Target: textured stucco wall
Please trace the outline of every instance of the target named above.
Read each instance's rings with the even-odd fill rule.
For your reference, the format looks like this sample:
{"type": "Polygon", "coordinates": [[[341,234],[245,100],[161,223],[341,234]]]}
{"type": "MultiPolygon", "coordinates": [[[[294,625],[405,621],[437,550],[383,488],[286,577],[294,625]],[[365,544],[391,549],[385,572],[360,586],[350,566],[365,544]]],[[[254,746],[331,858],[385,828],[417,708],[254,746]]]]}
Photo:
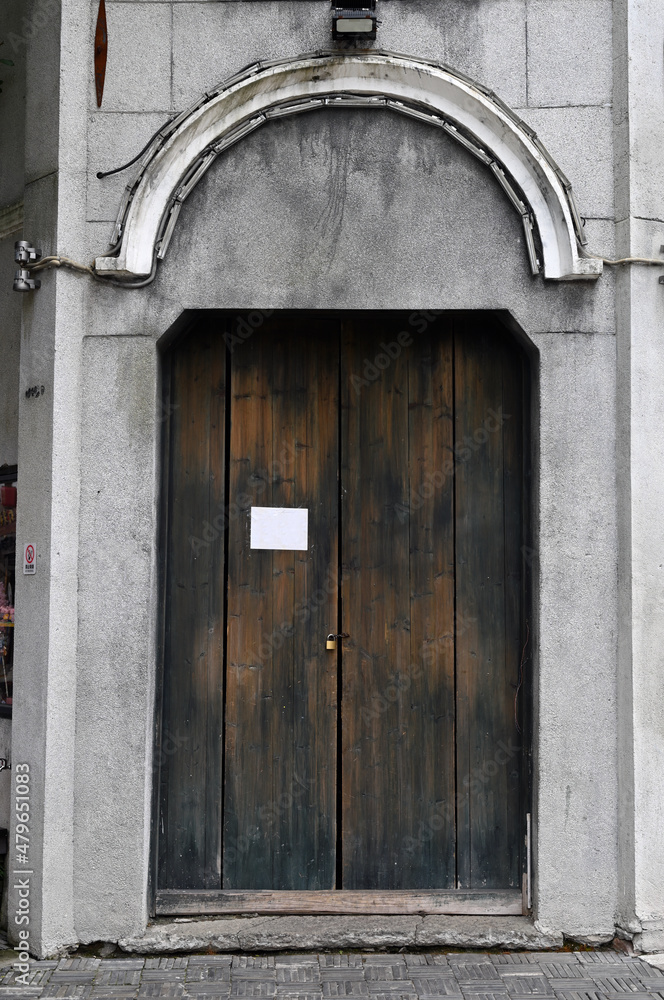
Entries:
{"type": "MultiPolygon", "coordinates": [[[[6,769],[0,773],[0,827],[8,829],[9,825],[11,790],[11,771],[6,769]]],[[[2,718],[0,721],[0,756],[5,758],[11,761],[11,720],[2,718]]]]}
{"type": "MultiPolygon", "coordinates": [[[[0,58],[12,61],[14,66],[0,66],[0,77],[3,81],[0,97],[0,135],[2,139],[2,154],[0,158],[0,232],[5,232],[2,212],[22,203],[24,190],[25,98],[25,44],[21,44],[22,18],[22,4],[6,4],[0,11],[0,58]]],[[[5,278],[0,284],[0,343],[2,347],[2,362],[0,366],[0,463],[13,465],[17,463],[18,433],[19,358],[20,351],[21,301],[12,293],[12,279],[14,267],[14,241],[23,237],[19,229],[0,238],[0,271],[5,278]]]]}
{"type": "MultiPolygon", "coordinates": [[[[631,746],[620,726],[617,702],[616,339],[613,274],[608,272],[595,284],[547,284],[529,274],[518,217],[481,166],[437,132],[386,112],[327,111],[269,124],[222,157],[191,196],[155,284],[140,292],[105,289],[69,274],[47,274],[34,306],[24,303],[24,326],[35,342],[24,363],[28,379],[44,357],[54,365],[53,439],[25,412],[22,449],[26,466],[52,462],[52,507],[26,514],[26,525],[53,524],[56,540],[77,539],[66,552],[49,612],[47,579],[30,581],[40,634],[22,639],[31,684],[50,676],[57,720],[72,729],[76,686],[76,747],[61,741],[56,757],[44,737],[44,706],[23,709],[21,747],[40,755],[52,783],[74,804],[63,827],[45,802],[45,838],[64,851],[65,865],[44,877],[62,908],[39,911],[36,951],[47,952],[68,939],[113,939],[140,931],[147,917],[156,578],[155,520],[160,432],[158,340],[186,308],[508,308],[536,348],[536,439],[540,460],[534,512],[539,543],[536,615],[536,916],[545,927],[578,936],[611,935],[618,906],[618,749],[631,746]]],[[[83,260],[106,247],[127,173],[100,181],[94,174],[131,158],[169,115],[248,62],[329,47],[329,6],[321,0],[243,2],[119,0],[108,1],[109,59],[103,108],[97,110],[89,64],[96,3],[64,0],[57,189],[34,127],[27,139],[34,167],[29,198],[30,238],[83,260]],[[57,203],[57,229],[41,207],[57,203]]],[[[490,86],[533,126],[572,182],[593,249],[611,255],[615,246],[612,0],[382,0],[378,46],[444,61],[490,86]]],[[[622,761],[623,785],[637,773],[637,823],[645,823],[638,872],[654,835],[645,807],[662,792],[643,779],[663,738],[638,697],[634,709],[636,771],[622,761]]],[[[653,920],[664,915],[664,904],[643,872],[637,894],[653,920]]],[[[657,664],[643,655],[637,660],[648,698],[657,693],[657,664]]],[[[643,581],[656,580],[656,554],[643,544],[643,581]]],[[[638,512],[644,540],[658,497],[638,512]]],[[[642,588],[640,622],[659,619],[642,588]]],[[[660,403],[652,379],[642,401],[660,403]]],[[[653,321],[650,290],[643,330],[653,321]]]]}
{"type": "MultiPolygon", "coordinates": [[[[20,363],[20,385],[45,385],[45,393],[35,398],[19,394],[17,548],[27,541],[36,543],[36,575],[17,574],[12,760],[30,765],[31,804],[35,821],[31,828],[30,859],[34,865],[30,901],[30,947],[38,954],[52,953],[73,943],[73,778],[76,669],[79,409],[78,402],[78,360],[83,323],[74,283],[49,274],[38,293],[23,297],[20,363]]],[[[73,4],[42,0],[25,13],[26,55],[24,233],[47,254],[60,240],[71,244],[72,227],[83,220],[71,191],[78,145],[70,104],[82,90],[76,74],[84,70],[82,23],[73,4]]],[[[15,890],[10,888],[9,914],[17,908],[15,890]]],[[[13,938],[16,928],[10,920],[9,933],[13,938]]]]}
{"type": "Polygon", "coordinates": [[[17,464],[18,438],[19,360],[20,356],[21,312],[21,302],[12,291],[12,279],[14,271],[14,240],[22,238],[19,231],[0,241],[0,271],[5,278],[0,287],[0,342],[2,346],[2,363],[0,367],[0,465],[13,465],[17,464]]]}
{"type": "MultiPolygon", "coordinates": [[[[386,112],[329,111],[271,124],[225,154],[191,195],[155,284],[141,294],[90,288],[85,391],[95,400],[117,364],[108,345],[114,336],[129,337],[123,350],[136,359],[136,370],[123,368],[128,399],[142,386],[148,401],[157,395],[157,367],[146,381],[144,339],[155,341],[186,308],[509,308],[540,352],[539,436],[545,456],[536,504],[542,545],[539,615],[539,736],[537,916],[544,925],[574,934],[611,934],[615,911],[617,820],[615,654],[616,608],[613,276],[609,273],[596,284],[550,285],[529,275],[519,219],[481,166],[440,133],[386,112]],[[579,678],[571,703],[569,674],[579,678]]],[[[521,2],[461,4],[407,4],[392,0],[383,6],[379,45],[441,59],[487,83],[537,128],[573,181],[593,244],[612,252],[613,218],[610,4],[530,4],[532,38],[526,47],[526,6],[521,2]],[[572,19],[566,65],[553,74],[547,38],[572,19]],[[583,54],[588,73],[576,68],[583,54]]],[[[255,59],[298,53],[328,44],[328,8],[324,4],[122,3],[109,5],[109,37],[120,31],[123,63],[110,60],[104,110],[90,113],[87,211],[98,232],[109,232],[125,177],[98,181],[92,171],[114,166],[140,148],[171,107],[180,109],[216,81],[255,59]],[[120,84],[137,59],[147,16],[157,34],[156,61],[148,96],[120,84]]],[[[139,841],[115,796],[109,796],[94,823],[77,829],[77,866],[89,874],[77,881],[78,934],[88,940],[116,934],[128,918],[127,882],[116,892],[106,867],[89,865],[107,828],[126,831],[125,847],[138,862],[139,841]]],[[[132,483],[146,474],[147,458],[122,446],[106,416],[86,410],[83,461],[95,509],[105,501],[94,485],[109,476],[132,483]]],[[[81,654],[94,640],[95,656],[85,655],[86,690],[105,685],[117,635],[108,626],[119,598],[98,588],[99,573],[81,574],[81,654]]],[[[112,723],[85,726],[86,748],[98,737],[99,754],[83,756],[83,729],[77,783],[80,801],[95,801],[105,761],[149,716],[149,684],[140,673],[139,696],[125,706],[126,730],[112,723]]],[[[152,623],[154,577],[151,589],[132,590],[130,619],[123,631],[127,650],[143,648],[152,623]]],[[[145,876],[132,862],[133,921],[140,922],[145,876]]],[[[147,454],[157,453],[158,421],[149,435],[144,414],[135,423],[147,454]]],[[[106,559],[105,534],[91,525],[84,550],[106,559]]],[[[148,530],[155,498],[141,490],[142,506],[132,513],[148,530]]],[[[132,770],[132,812],[138,823],[141,767],[132,770]]],[[[134,575],[147,580],[154,553],[138,553],[134,575]]],[[[118,671],[115,690],[122,690],[123,671],[118,671]]]]}
{"type": "Polygon", "coordinates": [[[616,623],[615,404],[615,338],[578,334],[545,334],[534,337],[540,352],[540,472],[539,563],[540,567],[538,705],[536,726],[538,918],[544,927],[563,929],[568,935],[591,936],[611,933],[616,899],[616,729],[617,721],[615,659],[616,623]]]}
{"type": "Polygon", "coordinates": [[[143,926],[146,903],[146,833],[149,828],[150,756],[154,678],[155,605],[152,601],[156,544],[156,457],[155,453],[157,361],[155,345],[148,337],[87,338],[84,344],[82,382],[84,435],[82,444],[81,487],[79,669],[76,728],[75,910],[77,931],[83,939],[116,939],[129,928],[136,934],[143,926]]]}
{"type": "MultiPolygon", "coordinates": [[[[7,231],[2,225],[3,209],[9,210],[23,202],[24,178],[25,47],[16,42],[12,45],[10,34],[20,36],[20,9],[16,7],[4,9],[0,30],[0,37],[5,43],[0,49],[0,57],[11,60],[15,65],[0,68],[0,74],[3,80],[3,92],[0,96],[0,133],[2,137],[3,153],[0,157],[0,230],[7,231]]],[[[20,358],[22,302],[12,291],[12,280],[14,269],[14,242],[23,236],[19,228],[0,239],[0,273],[4,276],[0,286],[0,465],[16,465],[18,457],[19,368],[20,358]]],[[[0,827],[9,828],[11,771],[0,772],[0,827]]],[[[11,720],[3,718],[0,722],[0,755],[11,760],[11,720]]]]}
{"type": "MultiPolygon", "coordinates": [[[[664,355],[661,336],[664,325],[664,297],[657,271],[634,269],[621,274],[617,288],[619,519],[620,642],[618,678],[621,710],[619,734],[620,766],[620,865],[618,923],[634,935],[637,946],[650,951],[664,950],[664,714],[661,707],[664,702],[664,619],[661,610],[664,534],[660,513],[664,499],[661,421],[664,410],[664,355]]],[[[664,133],[664,96],[662,54],[664,9],[654,0],[618,0],[614,7],[616,228],[619,254],[659,256],[664,240],[664,176],[656,168],[657,149],[664,133]]]]}

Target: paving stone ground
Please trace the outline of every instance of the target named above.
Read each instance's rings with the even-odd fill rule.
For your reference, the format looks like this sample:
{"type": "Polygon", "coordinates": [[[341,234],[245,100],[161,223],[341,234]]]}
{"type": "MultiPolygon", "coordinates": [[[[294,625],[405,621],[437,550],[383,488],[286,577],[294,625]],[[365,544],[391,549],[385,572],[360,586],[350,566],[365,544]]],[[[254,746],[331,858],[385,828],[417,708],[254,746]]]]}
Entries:
{"type": "Polygon", "coordinates": [[[0,998],[83,998],[87,1000],[133,1000],[137,998],[178,998],[182,1000],[219,1000],[273,998],[277,1000],[325,1000],[335,998],[365,998],[369,1000],[520,1000],[531,997],[547,1000],[664,1000],[664,972],[638,959],[611,951],[586,952],[401,954],[359,954],[355,953],[197,956],[148,958],[74,958],[30,963],[29,986],[17,985],[13,969],[4,969],[0,975],[0,998]]]}

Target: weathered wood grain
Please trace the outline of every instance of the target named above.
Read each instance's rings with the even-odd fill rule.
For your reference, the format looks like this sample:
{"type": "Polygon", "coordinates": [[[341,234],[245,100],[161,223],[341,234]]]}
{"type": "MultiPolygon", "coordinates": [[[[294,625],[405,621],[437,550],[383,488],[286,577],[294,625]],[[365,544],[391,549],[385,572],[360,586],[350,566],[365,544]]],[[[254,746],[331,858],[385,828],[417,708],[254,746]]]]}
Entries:
{"type": "Polygon", "coordinates": [[[408,326],[407,317],[388,313],[345,318],[285,315],[264,321],[256,333],[224,343],[222,329],[193,332],[172,351],[165,537],[163,736],[174,735],[176,752],[162,754],[157,865],[157,912],[520,912],[521,845],[528,786],[521,751],[530,724],[525,684],[516,699],[526,611],[523,545],[527,543],[527,426],[523,414],[528,375],[522,353],[494,319],[457,314],[408,326]],[[306,553],[250,549],[250,506],[307,507],[310,543],[306,553]],[[327,633],[349,632],[334,654],[324,648],[327,633]],[[227,602],[226,666],[224,661],[224,596],[227,602]]]}
{"type": "Polygon", "coordinates": [[[225,353],[217,335],[203,330],[188,336],[174,352],[172,361],[171,416],[166,542],[168,568],[165,603],[163,709],[160,747],[156,749],[160,771],[159,866],[158,885],[169,888],[221,888],[220,855],[221,817],[221,771],[223,607],[224,556],[223,534],[213,539],[204,530],[224,507],[225,422],[225,353]]]}
{"type": "Polygon", "coordinates": [[[511,747],[520,746],[504,765],[506,822],[508,831],[504,885],[517,886],[522,884],[522,873],[525,866],[525,815],[529,807],[524,798],[524,780],[527,767],[526,738],[523,713],[526,690],[520,677],[521,654],[526,635],[526,610],[524,546],[526,541],[527,499],[524,459],[524,372],[525,360],[510,337],[503,336],[503,490],[505,509],[505,667],[507,683],[503,691],[503,740],[511,747]]]}
{"type": "Polygon", "coordinates": [[[454,887],[454,737],[452,477],[443,477],[442,466],[451,453],[452,431],[451,337],[431,333],[407,335],[399,345],[400,319],[372,318],[348,324],[342,350],[342,446],[343,628],[351,637],[343,643],[342,766],[343,888],[417,889],[454,887]]]}
{"type": "Polygon", "coordinates": [[[325,649],[326,634],[337,630],[338,392],[338,340],[327,321],[294,321],[268,325],[236,348],[231,356],[230,465],[230,500],[241,512],[229,523],[228,630],[224,846],[224,887],[292,889],[332,888],[335,881],[336,827],[336,657],[325,649]],[[307,551],[252,550],[249,545],[250,506],[303,507],[309,510],[309,547],[307,551]]]}
{"type": "Polygon", "coordinates": [[[421,670],[416,684],[406,691],[405,705],[413,731],[410,749],[410,780],[422,817],[415,836],[418,847],[417,863],[411,867],[416,878],[411,887],[430,888],[455,887],[455,817],[454,576],[453,375],[453,342],[449,320],[441,320],[414,334],[414,344],[408,349],[409,379],[409,507],[411,663],[421,670]]]}
{"type": "Polygon", "coordinates": [[[520,429],[518,379],[510,374],[516,359],[500,330],[469,319],[458,320],[455,337],[456,585],[457,631],[456,639],[457,727],[458,843],[458,886],[475,889],[517,887],[521,880],[519,858],[522,822],[519,812],[520,739],[514,723],[513,699],[517,676],[515,666],[519,653],[519,600],[506,597],[508,565],[510,593],[515,585],[518,594],[520,568],[519,540],[522,515],[520,490],[513,487],[514,477],[521,473],[518,461],[520,429]]]}
{"type": "Polygon", "coordinates": [[[157,912],[161,915],[219,914],[249,912],[256,913],[347,914],[414,914],[517,915],[522,913],[521,893],[516,891],[474,893],[469,891],[447,892],[382,891],[340,890],[314,892],[302,891],[261,891],[247,892],[226,890],[201,892],[160,891],[157,895],[157,912]]]}

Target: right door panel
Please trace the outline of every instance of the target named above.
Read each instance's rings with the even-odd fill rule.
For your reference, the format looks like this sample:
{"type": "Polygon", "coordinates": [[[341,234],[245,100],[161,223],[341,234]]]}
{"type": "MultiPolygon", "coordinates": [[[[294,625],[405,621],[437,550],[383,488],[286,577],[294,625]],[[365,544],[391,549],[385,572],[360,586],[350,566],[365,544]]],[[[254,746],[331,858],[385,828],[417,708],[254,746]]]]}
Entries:
{"type": "Polygon", "coordinates": [[[524,511],[522,359],[514,343],[497,328],[466,320],[455,323],[455,481],[457,760],[458,888],[519,888],[522,819],[520,805],[522,725],[519,719],[520,669],[522,642],[524,511]]]}
{"type": "Polygon", "coordinates": [[[343,642],[341,721],[341,825],[342,888],[373,889],[519,888],[521,875],[521,752],[519,676],[523,631],[523,363],[520,352],[499,326],[461,317],[417,318],[415,330],[375,315],[345,323],[341,354],[341,536],[342,568],[341,619],[349,638],[343,642]]]}
{"type": "Polygon", "coordinates": [[[344,642],[342,710],[342,794],[343,888],[408,889],[455,887],[454,732],[454,631],[453,444],[453,345],[451,333],[437,325],[417,334],[389,321],[373,318],[346,325],[342,350],[342,483],[341,526],[343,559],[342,620],[350,638],[344,642]]]}

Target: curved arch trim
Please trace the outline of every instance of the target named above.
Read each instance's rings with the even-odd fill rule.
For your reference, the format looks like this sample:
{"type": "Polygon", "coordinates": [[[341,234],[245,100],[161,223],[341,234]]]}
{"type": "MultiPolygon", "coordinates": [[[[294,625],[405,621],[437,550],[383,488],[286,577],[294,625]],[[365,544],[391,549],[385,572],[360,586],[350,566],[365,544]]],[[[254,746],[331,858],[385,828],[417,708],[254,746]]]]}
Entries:
{"type": "Polygon", "coordinates": [[[586,241],[569,183],[536,136],[495,94],[452,70],[411,57],[386,52],[375,51],[358,54],[320,53],[269,64],[258,63],[206,94],[157,134],[141,161],[140,173],[126,189],[116,225],[114,243],[121,240],[119,256],[96,258],[96,271],[134,277],[151,274],[154,259],[164,257],[183,202],[220,153],[268,120],[321,107],[385,107],[429,123],[449,133],[491,170],[522,219],[532,272],[543,271],[545,278],[560,280],[596,278],[602,271],[602,261],[581,256],[578,246],[586,241]],[[538,232],[541,254],[537,249],[533,233],[538,232]]]}

